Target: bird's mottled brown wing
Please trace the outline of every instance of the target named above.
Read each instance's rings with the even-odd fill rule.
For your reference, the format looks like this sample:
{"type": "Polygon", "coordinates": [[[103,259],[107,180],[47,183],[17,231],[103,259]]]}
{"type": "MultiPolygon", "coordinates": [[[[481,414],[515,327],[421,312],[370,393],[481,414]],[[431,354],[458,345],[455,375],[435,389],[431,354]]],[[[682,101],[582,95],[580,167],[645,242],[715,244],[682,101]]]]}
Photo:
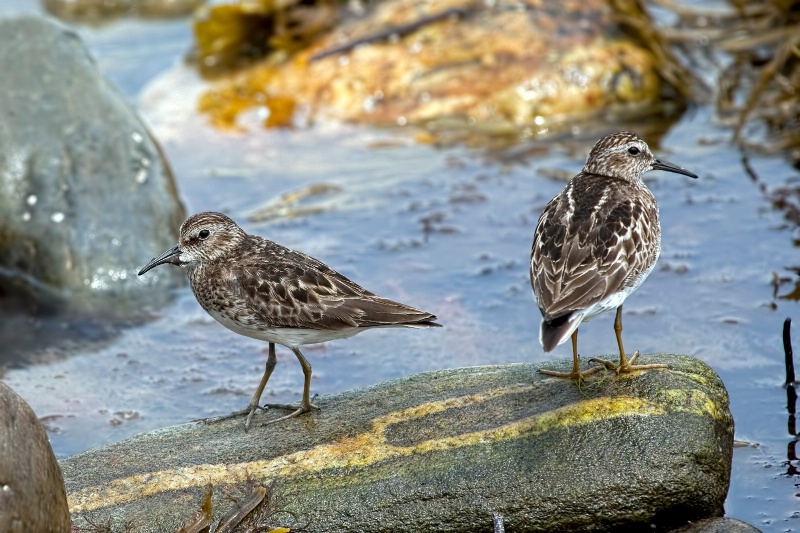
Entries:
{"type": "Polygon", "coordinates": [[[435,316],[402,304],[377,296],[314,258],[264,239],[252,237],[260,242],[252,248],[261,252],[247,257],[238,256],[237,264],[231,267],[230,290],[235,291],[262,320],[274,327],[308,328],[337,330],[354,327],[368,327],[398,325],[433,325],[435,316]]]}
{"type": "Polygon", "coordinates": [[[657,260],[660,237],[657,207],[650,192],[620,180],[581,173],[571,180],[567,187],[545,207],[536,227],[531,254],[531,281],[536,301],[547,321],[571,312],[590,307],[623,288],[634,285],[657,260]]]}

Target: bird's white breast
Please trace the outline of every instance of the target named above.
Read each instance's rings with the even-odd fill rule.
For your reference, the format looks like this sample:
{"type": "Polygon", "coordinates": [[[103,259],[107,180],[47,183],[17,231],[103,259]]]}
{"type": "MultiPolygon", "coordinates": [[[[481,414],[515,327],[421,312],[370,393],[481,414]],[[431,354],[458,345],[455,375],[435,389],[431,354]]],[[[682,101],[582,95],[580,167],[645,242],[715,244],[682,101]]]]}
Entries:
{"type": "Polygon", "coordinates": [[[207,309],[208,313],[221,324],[232,331],[245,336],[290,347],[297,347],[301,345],[312,344],[351,337],[366,328],[349,328],[337,330],[320,330],[308,328],[288,328],[264,326],[258,325],[257,320],[235,320],[223,312],[207,309]]]}

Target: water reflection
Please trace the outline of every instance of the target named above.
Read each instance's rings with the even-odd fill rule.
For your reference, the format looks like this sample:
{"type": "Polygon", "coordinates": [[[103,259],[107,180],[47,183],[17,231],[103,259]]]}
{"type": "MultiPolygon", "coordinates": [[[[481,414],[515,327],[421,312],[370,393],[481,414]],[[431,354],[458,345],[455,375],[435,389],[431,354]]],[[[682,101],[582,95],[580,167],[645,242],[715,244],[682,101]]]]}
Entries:
{"type": "MultiPolygon", "coordinates": [[[[800,177],[790,174],[776,184],[771,184],[761,177],[754,168],[748,155],[744,155],[741,160],[742,166],[746,174],[755,185],[766,200],[770,203],[773,210],[782,213],[784,222],[778,227],[792,232],[792,244],[796,246],[800,245],[800,177]]],[[[784,266],[783,269],[794,275],[779,274],[774,271],[772,275],[773,298],[783,300],[800,301],[800,266],[784,266]],[[783,285],[790,285],[789,291],[782,291],[783,285]]]]}
{"type": "Polygon", "coordinates": [[[10,369],[52,363],[77,355],[99,351],[112,346],[126,329],[138,327],[154,318],[152,310],[167,305],[175,296],[161,290],[144,289],[139,296],[116,297],[105,294],[99,296],[88,294],[73,296],[58,294],[48,287],[27,280],[15,290],[13,284],[5,283],[8,290],[0,292],[0,378],[10,369]],[[38,286],[38,295],[31,294],[38,286]]]}

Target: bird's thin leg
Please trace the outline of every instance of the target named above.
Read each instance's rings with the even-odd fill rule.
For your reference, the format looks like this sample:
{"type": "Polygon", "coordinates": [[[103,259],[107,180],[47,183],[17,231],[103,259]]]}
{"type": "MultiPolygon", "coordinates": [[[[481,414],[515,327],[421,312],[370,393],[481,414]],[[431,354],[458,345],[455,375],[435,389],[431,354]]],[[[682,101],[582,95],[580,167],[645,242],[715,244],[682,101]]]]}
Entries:
{"type": "Polygon", "coordinates": [[[319,409],[316,405],[312,404],[310,400],[310,389],[312,370],[311,364],[307,361],[298,348],[294,347],[292,349],[301,365],[304,375],[304,388],[301,401],[299,406],[292,406],[297,409],[288,415],[272,420],[268,421],[265,425],[271,424],[296,417],[313,409],[319,409]]]}
{"type": "Polygon", "coordinates": [[[623,346],[622,335],[622,321],[621,317],[622,313],[622,307],[621,305],[617,308],[614,323],[614,329],[620,354],[619,367],[620,369],[627,368],[637,359],[639,354],[638,351],[633,355],[630,364],[628,363],[623,346]]]}
{"type": "Polygon", "coordinates": [[[310,411],[312,407],[310,400],[310,390],[312,370],[311,366],[299,350],[295,347],[294,352],[300,362],[304,375],[304,388],[301,403],[301,410],[302,408],[304,413],[310,411]]]}
{"type": "Polygon", "coordinates": [[[260,398],[275,367],[277,362],[275,347],[275,343],[269,342],[269,352],[264,374],[258,387],[251,400],[246,408],[220,417],[205,419],[204,422],[215,422],[241,416],[246,414],[247,416],[245,423],[245,430],[249,429],[251,419],[256,410],[262,408],[259,406],[260,398]]]}
{"type": "Polygon", "coordinates": [[[543,369],[538,370],[539,373],[545,375],[554,377],[565,378],[579,381],[586,377],[595,373],[604,367],[595,367],[583,372],[580,371],[580,362],[577,350],[578,329],[575,329],[571,336],[573,352],[573,368],[571,372],[561,372],[543,369]]]}
{"type": "Polygon", "coordinates": [[[255,411],[260,408],[259,404],[261,396],[274,369],[277,363],[275,343],[271,342],[269,344],[269,352],[264,373],[257,389],[248,405],[248,413],[245,424],[246,431],[249,428],[251,419],[255,411]]]}
{"type": "Polygon", "coordinates": [[[628,361],[626,357],[622,339],[622,304],[617,309],[614,324],[614,329],[620,353],[620,361],[618,365],[608,360],[597,358],[590,359],[591,362],[596,362],[617,373],[626,373],[638,370],[659,369],[667,368],[667,365],[663,364],[634,365],[640,354],[637,350],[628,361]]]}

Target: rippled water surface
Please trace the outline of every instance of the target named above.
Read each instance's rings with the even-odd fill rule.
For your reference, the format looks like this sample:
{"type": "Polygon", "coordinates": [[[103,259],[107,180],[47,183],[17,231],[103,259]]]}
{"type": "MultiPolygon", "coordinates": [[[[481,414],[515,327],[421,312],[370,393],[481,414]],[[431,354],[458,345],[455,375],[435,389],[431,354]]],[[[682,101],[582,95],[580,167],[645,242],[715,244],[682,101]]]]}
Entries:
{"type": "MultiPolygon", "coordinates": [[[[564,186],[547,171],[577,172],[593,139],[531,141],[500,153],[462,147],[441,148],[417,144],[408,130],[371,130],[329,125],[310,131],[264,131],[253,126],[247,135],[215,131],[194,113],[194,101],[203,84],[180,59],[191,43],[186,22],[152,23],[125,21],[100,29],[80,29],[101,67],[135,105],[165,149],[190,212],[216,210],[227,212],[248,230],[316,256],[373,291],[436,313],[446,328],[431,331],[380,330],[303,350],[313,366],[312,393],[329,394],[427,370],[473,365],[547,360],[537,341],[538,314],[531,298],[527,263],[534,224],[544,204],[564,186]],[[290,205],[279,200],[286,193],[299,193],[300,201],[290,205]]],[[[729,145],[730,130],[716,126],[711,109],[700,106],[671,128],[654,151],[700,175],[699,181],[654,171],[647,178],[661,206],[664,250],[657,269],[624,306],[625,343],[628,350],[686,353],[703,359],[722,376],[730,393],[737,439],[751,443],[735,450],[732,482],[726,511],[765,530],[800,530],[800,477],[789,475],[800,464],[788,462],[791,451],[783,376],[782,323],[785,317],[800,317],[796,301],[780,298],[794,287],[773,288],[774,274],[795,279],[786,268],[799,264],[793,231],[744,169],[741,153],[729,145]]],[[[2,378],[29,402],[46,423],[56,454],[65,456],[152,429],[238,409],[247,403],[263,370],[267,345],[226,331],[205,314],[184,285],[166,307],[153,307],[151,321],[61,358],[58,345],[36,349],[49,363],[8,370],[2,378]]],[[[279,364],[265,396],[272,401],[297,401],[302,387],[301,368],[289,350],[278,347],[279,364]]],[[[795,181],[799,174],[780,157],[754,156],[749,163],[767,190],[795,181]]],[[[581,328],[582,355],[614,354],[612,314],[581,328]]],[[[1,15],[28,3],[15,1],[0,6],[1,15]]],[[[551,354],[554,359],[570,357],[567,343],[551,354]]],[[[244,120],[245,125],[258,122],[256,114],[244,120]]]]}

